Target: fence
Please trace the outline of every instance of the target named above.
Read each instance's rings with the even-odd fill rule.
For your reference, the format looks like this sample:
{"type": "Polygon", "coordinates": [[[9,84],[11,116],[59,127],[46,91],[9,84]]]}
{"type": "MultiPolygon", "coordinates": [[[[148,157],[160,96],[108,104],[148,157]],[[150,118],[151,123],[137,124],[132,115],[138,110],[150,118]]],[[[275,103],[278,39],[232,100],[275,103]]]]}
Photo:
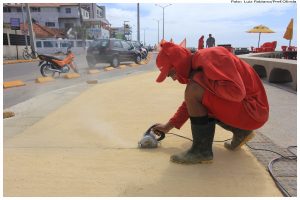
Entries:
{"type": "Polygon", "coordinates": [[[72,52],[74,52],[76,54],[80,54],[85,53],[86,49],[92,44],[93,40],[85,40],[87,41],[79,40],[58,40],[51,39],[47,40],[36,40],[36,42],[37,52],[43,54],[53,54],[62,52],[64,53],[66,52],[68,47],[71,46],[72,48],[72,52]]]}
{"type": "MultiPolygon", "coordinates": [[[[3,57],[6,58],[20,58],[22,57],[22,53],[26,43],[25,40],[25,35],[19,34],[22,32],[18,31],[9,31],[5,33],[3,33],[3,57]]],[[[27,41],[29,45],[30,43],[30,38],[31,37],[27,36],[27,41]]]]}
{"type": "MultiPolygon", "coordinates": [[[[41,40],[36,40],[36,42],[37,52],[41,54],[53,54],[62,52],[65,53],[69,44],[72,48],[72,51],[76,54],[80,54],[85,53],[86,49],[90,46],[93,41],[91,40],[85,40],[87,41],[79,40],[56,39],[45,39],[41,40]]],[[[11,31],[7,31],[9,32],[3,33],[3,58],[6,59],[23,59],[22,54],[26,44],[25,39],[25,35],[22,35],[20,31],[18,31],[14,33],[11,31]]],[[[27,44],[30,45],[30,38],[31,37],[27,36],[27,44]]]]}

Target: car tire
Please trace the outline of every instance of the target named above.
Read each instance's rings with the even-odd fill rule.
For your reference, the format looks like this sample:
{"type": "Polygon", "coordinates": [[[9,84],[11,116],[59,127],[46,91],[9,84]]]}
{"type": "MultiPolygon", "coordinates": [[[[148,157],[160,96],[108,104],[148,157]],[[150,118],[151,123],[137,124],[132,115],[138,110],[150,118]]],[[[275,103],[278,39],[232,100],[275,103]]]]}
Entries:
{"type": "Polygon", "coordinates": [[[111,64],[111,66],[115,68],[119,66],[120,62],[118,57],[116,56],[115,55],[112,59],[111,64]]]}
{"type": "Polygon", "coordinates": [[[136,55],[135,62],[136,64],[140,64],[141,62],[141,55],[137,54],[139,55],[136,55]]]}

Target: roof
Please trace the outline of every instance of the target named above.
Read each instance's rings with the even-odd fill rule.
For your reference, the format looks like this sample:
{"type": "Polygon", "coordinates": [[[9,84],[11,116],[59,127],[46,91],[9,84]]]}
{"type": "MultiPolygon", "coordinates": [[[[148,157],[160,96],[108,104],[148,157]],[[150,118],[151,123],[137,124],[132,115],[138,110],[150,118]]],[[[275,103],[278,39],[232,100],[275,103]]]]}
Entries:
{"type": "MultiPolygon", "coordinates": [[[[68,6],[77,6],[80,4],[76,3],[29,3],[29,6],[32,7],[53,7],[68,6]]],[[[7,3],[2,6],[18,7],[21,7],[21,4],[19,3],[7,3]]]]}
{"type": "MultiPolygon", "coordinates": [[[[37,38],[64,38],[65,36],[64,32],[60,31],[59,29],[53,28],[49,28],[36,23],[33,23],[33,31],[34,31],[37,38]]],[[[23,24],[21,24],[21,30],[28,30],[28,26],[29,25],[25,24],[25,28],[23,24]]]]}

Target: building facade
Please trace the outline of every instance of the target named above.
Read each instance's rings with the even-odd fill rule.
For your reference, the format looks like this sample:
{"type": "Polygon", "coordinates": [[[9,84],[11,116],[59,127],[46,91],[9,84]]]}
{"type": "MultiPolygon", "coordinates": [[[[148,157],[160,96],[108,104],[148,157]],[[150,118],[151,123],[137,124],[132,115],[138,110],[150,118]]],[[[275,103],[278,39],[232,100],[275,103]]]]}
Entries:
{"type": "MultiPolygon", "coordinates": [[[[100,6],[94,3],[87,4],[73,3],[67,3],[63,4],[59,3],[29,3],[31,13],[32,21],[39,24],[50,28],[64,30],[62,31],[69,32],[73,29],[71,28],[81,28],[85,25],[84,27],[88,29],[92,28],[93,32],[96,32],[97,39],[100,38],[107,38],[107,34],[109,37],[109,29],[108,27],[109,23],[106,19],[105,6],[100,6]]],[[[11,18],[19,18],[21,23],[23,23],[22,8],[22,4],[18,3],[4,3],[3,6],[3,20],[4,26],[9,26],[11,18]]],[[[27,23],[27,17],[26,8],[24,5],[24,11],[25,23],[27,23]]],[[[75,31],[76,36],[77,38],[77,34],[75,31]]]]}

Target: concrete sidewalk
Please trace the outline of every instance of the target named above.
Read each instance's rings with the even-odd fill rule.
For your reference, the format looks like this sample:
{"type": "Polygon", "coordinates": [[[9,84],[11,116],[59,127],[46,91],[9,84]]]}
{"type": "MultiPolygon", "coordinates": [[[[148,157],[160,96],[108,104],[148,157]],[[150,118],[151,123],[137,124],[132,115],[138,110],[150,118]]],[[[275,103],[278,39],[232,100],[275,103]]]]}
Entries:
{"type": "MultiPolygon", "coordinates": [[[[174,136],[167,136],[159,148],[146,150],[137,149],[137,142],[148,127],[157,122],[165,123],[183,101],[184,86],[169,80],[162,84],[158,84],[154,82],[158,72],[151,72],[92,86],[81,86],[75,93],[77,94],[84,90],[79,96],[72,98],[72,92],[65,95],[71,99],[62,106],[56,105],[55,109],[48,109],[45,117],[41,117],[21,131],[10,134],[14,123],[19,123],[18,117],[4,120],[4,196],[181,196],[282,196],[268,173],[247,148],[243,147],[240,151],[231,152],[223,148],[223,143],[214,143],[214,164],[199,165],[182,165],[174,164],[169,161],[170,155],[185,150],[191,145],[190,141],[174,136]]],[[[224,140],[231,137],[230,133],[217,126],[215,140],[224,140]]],[[[188,122],[180,129],[171,132],[191,138],[190,126],[188,122]]],[[[45,101],[50,97],[45,96],[38,101],[45,101]]],[[[39,109],[35,108],[36,115],[41,116],[39,109]]],[[[29,102],[33,108],[35,102],[29,102]]],[[[16,107],[21,109],[25,104],[16,107]]]]}

